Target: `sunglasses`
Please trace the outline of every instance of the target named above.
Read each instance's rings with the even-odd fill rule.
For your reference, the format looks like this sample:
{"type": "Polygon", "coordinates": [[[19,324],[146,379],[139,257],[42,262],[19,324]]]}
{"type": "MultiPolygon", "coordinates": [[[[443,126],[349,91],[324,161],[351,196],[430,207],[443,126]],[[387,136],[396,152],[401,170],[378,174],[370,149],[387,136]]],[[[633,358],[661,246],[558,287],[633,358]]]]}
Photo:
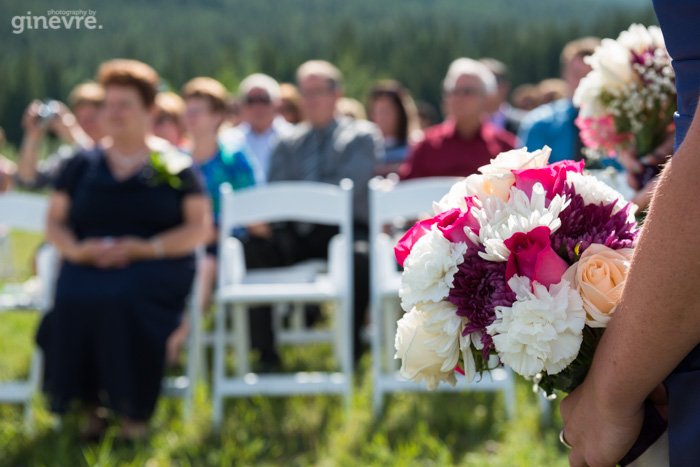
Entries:
{"type": "Polygon", "coordinates": [[[483,89],[476,87],[464,87],[462,88],[456,88],[452,90],[451,95],[458,96],[474,96],[483,94],[483,89]]]}
{"type": "Polygon", "coordinates": [[[264,95],[261,95],[257,96],[247,96],[244,100],[244,101],[247,105],[262,104],[270,104],[271,100],[270,96],[264,95]]]}

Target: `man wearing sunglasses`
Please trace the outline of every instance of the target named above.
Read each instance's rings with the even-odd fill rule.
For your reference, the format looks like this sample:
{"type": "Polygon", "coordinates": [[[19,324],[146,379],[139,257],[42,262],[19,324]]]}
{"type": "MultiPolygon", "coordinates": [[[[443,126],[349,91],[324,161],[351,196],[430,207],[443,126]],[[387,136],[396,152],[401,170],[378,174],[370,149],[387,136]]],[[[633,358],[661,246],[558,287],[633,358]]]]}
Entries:
{"type": "Polygon", "coordinates": [[[489,97],[497,92],[497,83],[493,74],[484,64],[468,58],[459,58],[451,64],[443,84],[444,99],[447,116],[446,121],[425,130],[425,138],[413,147],[399,172],[402,179],[442,176],[467,176],[477,172],[478,168],[487,164],[500,153],[514,148],[515,142],[514,135],[488,121],[489,97]]]}
{"type": "Polygon", "coordinates": [[[256,158],[256,182],[261,183],[266,182],[270,171],[270,155],[280,138],[288,134],[293,126],[278,114],[280,95],[280,87],[277,81],[270,76],[260,73],[256,73],[244,78],[239,87],[239,98],[242,108],[243,122],[234,128],[223,131],[220,136],[222,141],[235,143],[243,138],[256,158]]]}

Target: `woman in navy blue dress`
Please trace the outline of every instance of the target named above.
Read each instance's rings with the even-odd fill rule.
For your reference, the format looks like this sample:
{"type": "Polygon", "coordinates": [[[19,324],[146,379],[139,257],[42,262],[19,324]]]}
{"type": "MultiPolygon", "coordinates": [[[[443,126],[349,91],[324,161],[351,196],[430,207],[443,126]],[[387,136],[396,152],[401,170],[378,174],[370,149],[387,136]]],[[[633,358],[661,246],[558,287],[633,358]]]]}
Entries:
{"type": "Polygon", "coordinates": [[[159,77],[149,65],[131,60],[114,60],[101,65],[97,78],[105,88],[105,100],[102,118],[108,136],[97,149],[79,153],[67,162],[57,179],[51,199],[47,224],[47,238],[61,253],[63,260],[57,284],[54,306],[42,322],[37,337],[46,357],[46,390],[53,410],[62,414],[74,406],[85,408],[91,413],[85,436],[96,436],[106,426],[97,416],[97,407],[108,406],[121,418],[124,438],[143,438],[147,432],[147,422],[153,412],[160,389],[167,338],[178,326],[193,279],[195,267],[193,249],[207,238],[211,225],[209,204],[198,178],[189,166],[189,158],[176,152],[154,150],[150,131],[153,105],[159,77]]]}
{"type": "Polygon", "coordinates": [[[668,420],[669,465],[674,467],[697,465],[700,461],[700,290],[697,283],[700,272],[700,245],[697,234],[700,217],[700,183],[700,118],[697,111],[700,81],[700,4],[697,0],[655,0],[654,5],[676,75],[678,112],[675,116],[676,132],[676,152],[660,178],[642,234],[636,250],[620,304],[597,349],[593,364],[584,383],[562,402],[561,408],[565,426],[563,434],[567,442],[573,446],[570,456],[571,465],[611,466],[628,451],[640,432],[645,412],[645,400],[651,400],[668,420]]]}

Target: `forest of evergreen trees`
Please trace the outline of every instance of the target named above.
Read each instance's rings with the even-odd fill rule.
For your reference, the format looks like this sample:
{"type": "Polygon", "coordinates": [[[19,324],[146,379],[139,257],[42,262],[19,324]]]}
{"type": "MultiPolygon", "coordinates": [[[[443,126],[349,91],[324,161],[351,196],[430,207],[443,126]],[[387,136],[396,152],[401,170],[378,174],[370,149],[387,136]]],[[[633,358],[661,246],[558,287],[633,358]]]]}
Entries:
{"type": "Polygon", "coordinates": [[[437,104],[441,95],[439,85],[449,63],[459,56],[499,58],[510,67],[512,83],[536,82],[557,75],[559,51],[567,41],[583,35],[614,37],[632,22],[656,23],[651,2],[631,0],[202,0],[98,1],[74,0],[58,6],[55,0],[3,0],[0,10],[0,123],[11,142],[17,143],[21,137],[20,118],[27,103],[34,98],[65,98],[72,86],[93,77],[99,62],[116,57],[136,58],[155,66],[169,87],[176,90],[190,77],[206,75],[219,79],[232,91],[246,74],[261,71],[283,81],[292,80],[297,66],[309,58],[322,58],[336,63],[345,74],[347,95],[362,99],[373,80],[392,77],[404,83],[416,97],[437,104]],[[94,9],[100,30],[26,30],[15,35],[10,20],[17,15],[43,15],[59,6],[64,9],[94,9]]]}

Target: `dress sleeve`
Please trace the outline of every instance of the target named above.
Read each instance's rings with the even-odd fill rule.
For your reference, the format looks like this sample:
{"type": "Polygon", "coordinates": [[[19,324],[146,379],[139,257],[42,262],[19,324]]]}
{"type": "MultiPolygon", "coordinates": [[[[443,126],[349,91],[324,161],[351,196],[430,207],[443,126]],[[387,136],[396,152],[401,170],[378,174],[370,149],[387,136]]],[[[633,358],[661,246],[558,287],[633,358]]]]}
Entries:
{"type": "Polygon", "coordinates": [[[89,161],[88,155],[84,152],[78,152],[72,157],[62,160],[57,170],[53,183],[54,190],[64,192],[72,196],[73,193],[81,177],[84,173],[88,165],[89,161]]]}
{"type": "Polygon", "coordinates": [[[177,176],[182,180],[181,191],[184,195],[198,195],[204,193],[204,181],[202,172],[196,168],[192,167],[187,167],[177,176]]]}

